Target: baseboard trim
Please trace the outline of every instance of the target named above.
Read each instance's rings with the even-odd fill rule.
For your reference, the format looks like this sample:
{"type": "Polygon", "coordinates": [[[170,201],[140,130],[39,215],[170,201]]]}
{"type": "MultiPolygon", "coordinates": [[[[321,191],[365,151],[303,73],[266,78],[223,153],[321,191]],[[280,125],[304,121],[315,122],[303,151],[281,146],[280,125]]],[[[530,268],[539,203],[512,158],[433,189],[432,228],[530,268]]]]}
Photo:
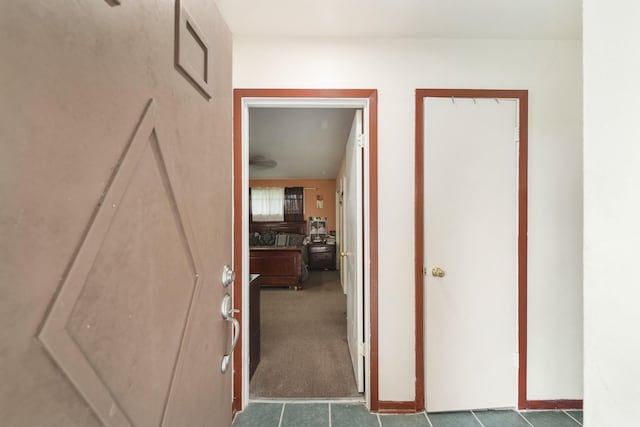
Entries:
{"type": "Polygon", "coordinates": [[[382,414],[396,414],[417,413],[416,401],[387,401],[379,400],[378,412],[382,414]]]}
{"type": "Polygon", "coordinates": [[[521,409],[529,410],[533,410],[572,409],[583,409],[583,400],[527,400],[521,409]]]}

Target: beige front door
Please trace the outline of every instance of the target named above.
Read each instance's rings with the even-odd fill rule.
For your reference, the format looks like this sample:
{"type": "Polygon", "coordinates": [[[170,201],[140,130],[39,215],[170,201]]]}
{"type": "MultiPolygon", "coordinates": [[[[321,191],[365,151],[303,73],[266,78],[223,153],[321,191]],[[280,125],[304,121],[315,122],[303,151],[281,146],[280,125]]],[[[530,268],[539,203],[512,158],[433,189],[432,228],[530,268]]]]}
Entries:
{"type": "Polygon", "coordinates": [[[220,282],[224,264],[231,264],[231,37],[212,0],[152,2],[91,0],[79,2],[29,0],[0,3],[0,137],[0,412],[3,426],[229,426],[231,421],[231,368],[223,374],[220,363],[231,342],[231,323],[223,320],[219,309],[226,290],[220,282]]]}

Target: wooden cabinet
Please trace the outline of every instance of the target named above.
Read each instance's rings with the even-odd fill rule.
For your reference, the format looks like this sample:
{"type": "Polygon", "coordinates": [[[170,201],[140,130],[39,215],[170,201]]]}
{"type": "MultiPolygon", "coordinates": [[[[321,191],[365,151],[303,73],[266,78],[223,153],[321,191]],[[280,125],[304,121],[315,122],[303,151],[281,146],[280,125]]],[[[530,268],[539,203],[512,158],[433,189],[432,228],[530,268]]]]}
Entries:
{"type": "Polygon", "coordinates": [[[249,342],[250,366],[249,378],[251,379],[260,361],[260,278],[258,274],[251,274],[249,298],[249,321],[250,337],[249,342]]]}
{"type": "Polygon", "coordinates": [[[336,246],[334,245],[323,243],[312,243],[308,245],[309,264],[309,268],[313,270],[328,269],[335,270],[336,266],[336,246]]]}

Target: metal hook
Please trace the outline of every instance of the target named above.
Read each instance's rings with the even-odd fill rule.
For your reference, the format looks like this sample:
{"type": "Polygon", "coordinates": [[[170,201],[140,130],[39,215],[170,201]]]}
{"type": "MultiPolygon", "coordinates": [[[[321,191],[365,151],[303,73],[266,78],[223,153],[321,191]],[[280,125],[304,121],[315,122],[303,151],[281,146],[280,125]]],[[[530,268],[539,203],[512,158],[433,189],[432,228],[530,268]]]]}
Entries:
{"type": "Polygon", "coordinates": [[[451,97],[451,100],[452,104],[455,104],[455,100],[454,97],[451,97]]]}

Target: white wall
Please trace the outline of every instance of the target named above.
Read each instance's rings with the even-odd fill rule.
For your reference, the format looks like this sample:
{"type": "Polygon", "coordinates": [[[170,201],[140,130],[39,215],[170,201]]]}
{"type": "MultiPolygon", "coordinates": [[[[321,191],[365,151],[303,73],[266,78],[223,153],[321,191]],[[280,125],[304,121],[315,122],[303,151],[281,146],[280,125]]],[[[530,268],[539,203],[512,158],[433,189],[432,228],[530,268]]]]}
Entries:
{"type": "Polygon", "coordinates": [[[640,71],[640,57],[637,53],[640,45],[640,4],[636,1],[613,0],[605,1],[584,0],[584,137],[584,269],[585,367],[585,426],[638,426],[637,408],[640,401],[640,335],[637,330],[640,323],[640,275],[639,270],[640,224],[640,87],[637,82],[640,71]]]}
{"type": "Polygon", "coordinates": [[[415,373],[414,266],[414,154],[415,88],[497,88],[528,89],[530,98],[529,193],[529,399],[582,398],[582,283],[581,44],[577,41],[505,41],[398,39],[265,39],[236,37],[234,41],[234,88],[374,88],[379,90],[379,276],[380,400],[414,400],[415,373]]]}

